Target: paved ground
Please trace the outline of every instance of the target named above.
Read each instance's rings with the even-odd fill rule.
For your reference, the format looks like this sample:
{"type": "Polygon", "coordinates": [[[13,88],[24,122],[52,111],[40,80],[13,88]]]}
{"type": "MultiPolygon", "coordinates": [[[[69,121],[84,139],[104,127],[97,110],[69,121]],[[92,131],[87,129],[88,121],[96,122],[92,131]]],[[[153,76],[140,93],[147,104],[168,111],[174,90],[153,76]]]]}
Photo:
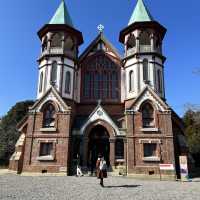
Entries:
{"type": "Polygon", "coordinates": [[[21,176],[10,174],[6,175],[0,175],[0,199],[3,200],[17,199],[18,200],[52,200],[101,200],[99,199],[108,200],[178,200],[200,200],[200,182],[196,181],[197,182],[181,183],[182,182],[152,181],[136,180],[131,178],[115,177],[110,177],[105,180],[105,187],[103,188],[100,187],[99,182],[95,177],[83,177],[79,178],[73,177],[66,177],[64,176],[60,177],[44,176],[40,177],[36,176],[33,177],[29,176],[21,176]]]}

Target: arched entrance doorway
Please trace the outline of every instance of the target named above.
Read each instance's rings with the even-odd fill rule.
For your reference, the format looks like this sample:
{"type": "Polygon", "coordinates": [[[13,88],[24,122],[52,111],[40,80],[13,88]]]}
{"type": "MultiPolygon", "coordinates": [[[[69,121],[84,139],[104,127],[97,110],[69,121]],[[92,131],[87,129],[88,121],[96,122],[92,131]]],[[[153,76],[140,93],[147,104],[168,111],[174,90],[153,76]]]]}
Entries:
{"type": "Polygon", "coordinates": [[[108,132],[106,128],[100,125],[97,125],[91,130],[88,136],[88,152],[87,156],[88,166],[91,172],[91,174],[93,173],[96,166],[96,162],[98,158],[99,153],[100,154],[105,157],[104,158],[106,161],[108,165],[110,161],[110,149],[109,136],[108,132]]]}

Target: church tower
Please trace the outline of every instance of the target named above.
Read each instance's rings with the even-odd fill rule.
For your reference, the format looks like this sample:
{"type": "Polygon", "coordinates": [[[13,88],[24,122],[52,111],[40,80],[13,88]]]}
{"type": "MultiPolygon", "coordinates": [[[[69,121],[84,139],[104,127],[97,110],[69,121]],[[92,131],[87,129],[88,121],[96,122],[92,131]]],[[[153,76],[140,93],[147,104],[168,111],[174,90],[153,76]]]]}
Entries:
{"type": "Polygon", "coordinates": [[[66,5],[64,1],[62,1],[56,12],[48,24],[45,25],[39,30],[38,35],[42,43],[41,48],[41,52],[40,56],[38,60],[39,64],[39,77],[37,95],[37,99],[40,99],[52,85],[59,93],[61,97],[72,100],[74,99],[74,75],[78,57],[78,48],[83,42],[82,33],[75,29],[70,16],[66,5]]]}
{"type": "Polygon", "coordinates": [[[136,98],[140,93],[147,85],[151,87],[162,99],[165,99],[164,74],[164,66],[165,58],[162,53],[162,41],[166,32],[166,29],[156,21],[154,19],[150,13],[142,0],[137,0],[136,6],[130,19],[127,27],[120,32],[120,42],[124,44],[125,52],[124,58],[123,60],[126,80],[125,85],[125,100],[136,98]]]}

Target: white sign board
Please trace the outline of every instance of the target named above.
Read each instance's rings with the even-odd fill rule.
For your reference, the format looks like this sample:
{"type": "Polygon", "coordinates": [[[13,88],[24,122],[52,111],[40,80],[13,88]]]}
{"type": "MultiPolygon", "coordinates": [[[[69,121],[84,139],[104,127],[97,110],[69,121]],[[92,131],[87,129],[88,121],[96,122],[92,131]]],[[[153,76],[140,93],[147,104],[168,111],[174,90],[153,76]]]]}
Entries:
{"type": "Polygon", "coordinates": [[[188,168],[187,157],[185,156],[179,156],[180,166],[181,180],[184,181],[188,181],[189,179],[188,172],[188,168]]]}
{"type": "Polygon", "coordinates": [[[174,170],[174,165],[172,164],[159,164],[160,170],[174,170]]]}

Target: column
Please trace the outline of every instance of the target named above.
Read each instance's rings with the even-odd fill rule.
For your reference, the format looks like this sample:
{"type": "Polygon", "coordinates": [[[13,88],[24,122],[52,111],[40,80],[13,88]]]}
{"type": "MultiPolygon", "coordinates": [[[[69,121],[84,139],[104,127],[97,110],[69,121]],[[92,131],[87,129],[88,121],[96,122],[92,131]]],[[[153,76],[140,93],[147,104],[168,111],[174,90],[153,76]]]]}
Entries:
{"type": "Polygon", "coordinates": [[[110,141],[110,164],[112,168],[115,166],[115,139],[114,138],[110,138],[109,143],[110,141]]]}

